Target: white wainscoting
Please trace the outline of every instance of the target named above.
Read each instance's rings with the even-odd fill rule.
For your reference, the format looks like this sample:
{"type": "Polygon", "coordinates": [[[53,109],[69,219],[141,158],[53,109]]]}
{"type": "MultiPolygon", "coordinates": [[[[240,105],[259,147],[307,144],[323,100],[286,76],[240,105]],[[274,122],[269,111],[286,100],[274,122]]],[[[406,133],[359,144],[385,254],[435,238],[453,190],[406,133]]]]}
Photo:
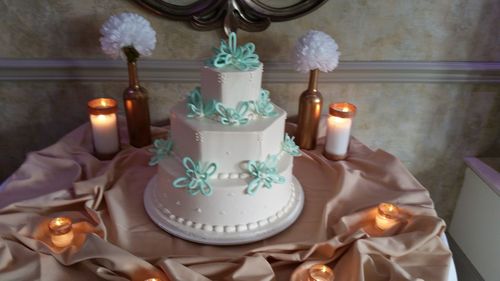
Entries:
{"type": "MultiPolygon", "coordinates": [[[[341,61],[338,68],[334,72],[320,74],[320,81],[337,83],[341,82],[356,83],[500,83],[500,62],[436,62],[414,61],[341,61]]],[[[88,59],[82,60],[60,59],[0,59],[0,81],[47,81],[70,80],[97,81],[106,81],[127,80],[126,63],[120,60],[88,59]]],[[[151,60],[143,59],[138,64],[141,81],[190,82],[198,82],[200,70],[203,61],[184,60],[151,60]]],[[[264,62],[265,66],[264,75],[264,82],[271,83],[303,83],[307,81],[308,76],[294,71],[293,67],[290,63],[280,62],[264,62]]]]}

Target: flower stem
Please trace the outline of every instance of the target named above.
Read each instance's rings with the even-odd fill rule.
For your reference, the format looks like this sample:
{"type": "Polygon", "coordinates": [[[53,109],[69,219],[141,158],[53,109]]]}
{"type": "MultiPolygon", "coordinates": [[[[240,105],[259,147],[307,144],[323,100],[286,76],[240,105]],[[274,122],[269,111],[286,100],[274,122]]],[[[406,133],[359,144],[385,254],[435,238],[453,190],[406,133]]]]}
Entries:
{"type": "Polygon", "coordinates": [[[127,47],[123,47],[122,49],[124,53],[127,58],[127,60],[129,63],[134,62],[136,62],[140,55],[138,51],[132,46],[125,46],[127,47]]]}

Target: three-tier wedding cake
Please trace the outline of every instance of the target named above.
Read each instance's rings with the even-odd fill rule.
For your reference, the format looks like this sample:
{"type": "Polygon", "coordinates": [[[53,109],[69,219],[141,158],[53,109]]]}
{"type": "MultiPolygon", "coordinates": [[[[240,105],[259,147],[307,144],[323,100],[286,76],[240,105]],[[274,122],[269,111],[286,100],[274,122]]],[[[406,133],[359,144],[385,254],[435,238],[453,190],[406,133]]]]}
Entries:
{"type": "Polygon", "coordinates": [[[174,106],[170,114],[171,126],[168,137],[155,141],[151,165],[158,165],[158,174],[149,183],[145,192],[145,208],[152,219],[167,232],[191,241],[210,244],[235,244],[246,243],[262,239],[278,233],[292,224],[301,212],[304,199],[302,188],[292,174],[293,156],[300,156],[300,151],[291,138],[284,132],[286,112],[270,102],[269,92],[261,88],[263,66],[256,54],[254,44],[250,43],[237,47],[235,33],[231,33],[227,42],[222,40],[220,47],[215,49],[214,55],[201,70],[201,86],[196,88],[181,102],[174,106]]]}

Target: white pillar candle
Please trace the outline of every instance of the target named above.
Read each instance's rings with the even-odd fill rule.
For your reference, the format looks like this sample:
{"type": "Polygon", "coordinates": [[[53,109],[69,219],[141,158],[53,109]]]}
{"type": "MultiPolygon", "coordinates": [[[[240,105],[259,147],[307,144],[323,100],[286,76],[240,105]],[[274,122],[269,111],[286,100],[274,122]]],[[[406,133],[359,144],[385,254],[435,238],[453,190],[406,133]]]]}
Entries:
{"type": "Polygon", "coordinates": [[[378,205],[377,213],[375,219],[375,223],[378,229],[385,230],[390,228],[394,226],[399,223],[399,208],[395,205],[391,203],[382,203],[378,205]]]}
{"type": "Polygon", "coordinates": [[[352,120],[356,112],[356,108],[353,104],[347,103],[335,103],[330,105],[329,110],[329,115],[327,123],[327,131],[324,155],[331,160],[341,160],[346,158],[348,149],[352,124],[352,120]]]}
{"type": "Polygon", "coordinates": [[[58,217],[53,219],[49,223],[49,231],[51,236],[51,240],[53,244],[57,247],[66,247],[70,245],[73,241],[74,235],[72,228],[72,222],[70,218],[64,217],[58,217]]]}
{"type": "Polygon", "coordinates": [[[117,104],[114,99],[104,98],[98,98],[88,102],[88,108],[90,117],[90,121],[92,129],[92,133],[95,152],[98,157],[102,159],[111,159],[119,150],[119,144],[120,146],[118,131],[116,111],[117,113],[117,104]]]}

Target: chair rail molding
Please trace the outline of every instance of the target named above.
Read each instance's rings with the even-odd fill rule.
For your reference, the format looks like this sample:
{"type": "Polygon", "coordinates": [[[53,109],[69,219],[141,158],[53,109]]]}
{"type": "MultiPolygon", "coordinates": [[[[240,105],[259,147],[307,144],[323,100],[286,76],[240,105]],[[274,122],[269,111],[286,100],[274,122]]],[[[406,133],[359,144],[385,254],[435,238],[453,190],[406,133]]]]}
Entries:
{"type": "MultiPolygon", "coordinates": [[[[489,62],[471,61],[467,62],[453,61],[341,61],[338,68],[332,72],[320,74],[321,83],[440,83],[500,83],[500,62],[489,62]]],[[[0,59],[0,81],[120,81],[128,79],[125,61],[116,60],[95,59],[0,59]]],[[[149,60],[145,59],[138,62],[138,65],[141,81],[170,82],[198,82],[200,78],[200,68],[204,62],[200,60],[149,60]]],[[[305,83],[308,79],[308,75],[296,72],[292,64],[284,62],[264,62],[265,68],[263,79],[265,83],[305,83]]]]}

